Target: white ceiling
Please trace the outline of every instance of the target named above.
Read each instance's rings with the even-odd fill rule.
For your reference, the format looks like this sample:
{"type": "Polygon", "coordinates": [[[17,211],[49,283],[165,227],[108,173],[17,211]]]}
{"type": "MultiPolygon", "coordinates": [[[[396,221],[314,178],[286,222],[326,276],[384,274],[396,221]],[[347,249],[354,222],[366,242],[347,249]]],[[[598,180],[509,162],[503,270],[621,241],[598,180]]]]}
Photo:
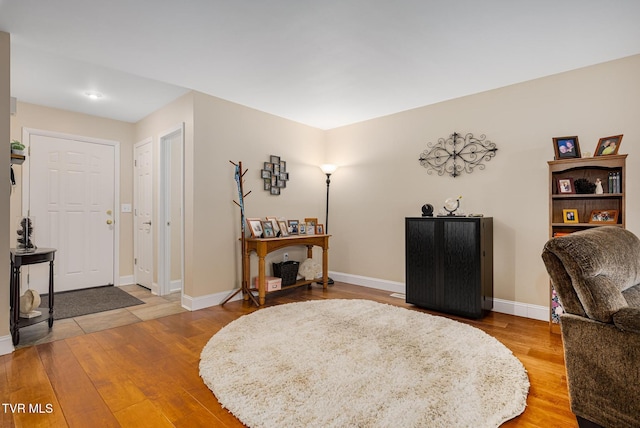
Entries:
{"type": "Polygon", "coordinates": [[[12,49],[11,79],[12,95],[22,101],[122,120],[135,122],[191,89],[323,129],[331,128],[640,53],[640,0],[273,0],[0,0],[0,31],[11,33],[12,49]],[[98,101],[91,101],[83,94],[91,89],[105,95],[98,101]]]}

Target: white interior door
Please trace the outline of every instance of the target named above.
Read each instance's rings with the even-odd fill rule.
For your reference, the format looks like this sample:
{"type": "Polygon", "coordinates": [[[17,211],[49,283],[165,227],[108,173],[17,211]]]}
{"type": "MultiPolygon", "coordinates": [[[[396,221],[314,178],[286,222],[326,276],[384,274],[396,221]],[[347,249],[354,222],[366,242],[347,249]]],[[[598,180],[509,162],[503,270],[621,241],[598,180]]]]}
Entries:
{"type": "MultiPolygon", "coordinates": [[[[68,137],[30,133],[29,139],[27,207],[34,224],[34,241],[37,246],[56,248],[55,263],[55,291],[65,291],[114,284],[114,265],[116,207],[116,146],[68,137]]],[[[42,293],[47,293],[48,271],[45,266],[33,265],[29,267],[29,287],[42,293]]]]}
{"type": "Polygon", "coordinates": [[[153,232],[152,221],[153,213],[152,194],[153,190],[152,173],[152,142],[150,139],[134,145],[134,228],[135,232],[134,241],[134,282],[152,290],[153,283],[153,232]]]}

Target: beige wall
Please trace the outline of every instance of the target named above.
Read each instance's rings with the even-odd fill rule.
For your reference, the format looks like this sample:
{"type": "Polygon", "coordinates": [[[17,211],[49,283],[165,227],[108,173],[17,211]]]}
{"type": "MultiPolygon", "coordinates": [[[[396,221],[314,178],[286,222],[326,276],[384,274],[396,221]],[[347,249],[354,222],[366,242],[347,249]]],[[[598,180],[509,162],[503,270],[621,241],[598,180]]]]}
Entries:
{"type": "MultiPolygon", "coordinates": [[[[10,34],[0,31],[0,140],[5,143],[5,149],[0,152],[0,163],[6,166],[0,169],[0,197],[3,201],[0,206],[0,242],[8,242],[11,228],[9,203],[10,195],[10,187],[9,183],[10,175],[10,151],[6,145],[10,140],[10,114],[9,110],[10,88],[10,34]]],[[[9,285],[10,267],[8,262],[9,258],[9,247],[0,245],[0,260],[4,261],[0,266],[0,338],[9,336],[9,285]]],[[[5,339],[10,342],[0,344],[0,355],[10,352],[11,346],[10,339],[5,339]]]]}
{"type": "Polygon", "coordinates": [[[328,160],[341,166],[332,177],[331,198],[331,219],[332,247],[331,270],[404,283],[404,217],[421,215],[420,207],[427,202],[439,209],[447,198],[462,195],[462,206],[467,213],[481,213],[494,218],[495,298],[542,306],[548,305],[548,278],[540,257],[542,248],[548,237],[548,178],[547,161],[553,159],[552,137],[578,135],[582,152],[593,152],[600,137],[624,134],[620,152],[629,154],[627,166],[627,228],[640,235],[639,157],[640,123],[636,117],[640,109],[640,56],[628,58],[478,94],[336,129],[327,132],[328,160]],[[429,175],[417,160],[428,144],[454,132],[484,134],[499,147],[496,157],[486,164],[486,169],[457,177],[429,175]]]}
{"type": "MultiPolygon", "coordinates": [[[[130,123],[108,119],[52,108],[17,101],[17,114],[11,117],[11,139],[23,140],[22,132],[24,128],[29,128],[63,133],[80,136],[117,141],[120,143],[120,203],[132,203],[132,146],[134,139],[134,125],[130,123]]],[[[131,275],[133,271],[132,256],[132,215],[125,213],[120,213],[120,247],[119,264],[120,276],[131,275]]],[[[14,170],[16,175],[17,184],[13,189],[11,197],[11,219],[15,219],[21,215],[22,199],[22,166],[15,166],[14,170]]],[[[119,210],[120,206],[113,209],[119,210]]]]}

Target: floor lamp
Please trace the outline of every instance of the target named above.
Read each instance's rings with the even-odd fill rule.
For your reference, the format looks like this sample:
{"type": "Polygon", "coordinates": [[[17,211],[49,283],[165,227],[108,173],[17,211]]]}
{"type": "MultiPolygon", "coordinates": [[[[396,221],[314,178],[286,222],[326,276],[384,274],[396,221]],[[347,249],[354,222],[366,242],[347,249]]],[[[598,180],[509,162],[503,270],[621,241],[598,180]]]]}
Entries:
{"type": "MultiPolygon", "coordinates": [[[[320,166],[320,167],[323,172],[326,176],[326,183],[327,187],[326,198],[325,226],[324,234],[328,234],[329,232],[328,230],[329,200],[330,178],[332,173],[334,173],[338,166],[331,164],[324,164],[320,166]]],[[[328,284],[333,285],[335,281],[331,278],[328,278],[328,284]]]]}

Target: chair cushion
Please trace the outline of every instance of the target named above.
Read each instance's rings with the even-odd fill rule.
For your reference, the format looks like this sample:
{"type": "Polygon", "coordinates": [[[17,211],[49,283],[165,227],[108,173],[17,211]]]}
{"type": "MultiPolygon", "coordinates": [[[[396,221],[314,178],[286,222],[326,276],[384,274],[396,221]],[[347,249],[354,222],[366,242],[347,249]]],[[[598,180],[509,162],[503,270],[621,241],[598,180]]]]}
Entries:
{"type": "MultiPolygon", "coordinates": [[[[590,318],[603,322],[612,322],[612,316],[621,309],[630,306],[622,292],[640,283],[640,240],[631,232],[615,226],[604,226],[578,232],[549,240],[544,249],[554,254],[559,260],[569,276],[574,289],[586,313],[590,318]]],[[[561,302],[563,297],[557,289],[561,302]]],[[[630,293],[634,298],[639,295],[630,293]]]]}

